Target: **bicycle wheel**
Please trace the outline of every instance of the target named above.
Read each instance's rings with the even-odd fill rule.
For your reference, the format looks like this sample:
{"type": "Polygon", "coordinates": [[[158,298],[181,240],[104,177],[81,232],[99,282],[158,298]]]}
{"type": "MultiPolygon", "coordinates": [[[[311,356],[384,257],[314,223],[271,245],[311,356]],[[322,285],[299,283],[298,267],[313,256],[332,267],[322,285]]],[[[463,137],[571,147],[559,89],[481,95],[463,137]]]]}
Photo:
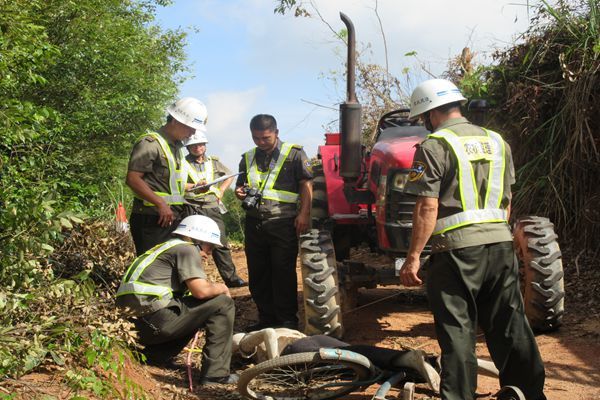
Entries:
{"type": "Polygon", "coordinates": [[[238,390],[245,398],[261,400],[298,400],[302,399],[321,400],[337,398],[353,391],[361,386],[361,382],[371,377],[371,372],[369,368],[356,362],[337,360],[322,359],[318,352],[308,352],[287,355],[263,362],[243,372],[240,377],[238,384],[238,390]]]}

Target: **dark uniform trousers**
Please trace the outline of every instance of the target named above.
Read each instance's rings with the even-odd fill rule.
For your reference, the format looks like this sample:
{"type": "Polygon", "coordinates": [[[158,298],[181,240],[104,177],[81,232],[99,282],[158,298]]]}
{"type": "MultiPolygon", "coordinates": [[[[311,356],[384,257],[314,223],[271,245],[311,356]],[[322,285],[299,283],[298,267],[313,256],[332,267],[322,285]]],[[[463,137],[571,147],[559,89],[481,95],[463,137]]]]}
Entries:
{"type": "Polygon", "coordinates": [[[232,350],[232,333],[235,314],[234,302],[230,297],[223,295],[218,296],[207,300],[200,300],[190,296],[177,300],[180,306],[171,306],[142,317],[136,318],[134,322],[139,333],[139,340],[145,347],[143,352],[150,362],[166,362],[177,356],[193,337],[200,328],[206,328],[205,346],[202,350],[202,358],[200,375],[210,377],[222,377],[230,374],[229,363],[232,350]]]}
{"type": "Polygon", "coordinates": [[[132,213],[130,217],[130,228],[136,251],[136,257],[141,255],[158,244],[165,242],[171,238],[171,234],[177,227],[181,221],[181,219],[174,220],[170,226],[163,227],[158,224],[159,216],[157,215],[152,215],[136,213],[132,213]]]}
{"type": "Polygon", "coordinates": [[[294,224],[295,217],[289,218],[269,219],[263,220],[246,216],[245,225],[245,252],[248,264],[249,280],[249,288],[253,299],[258,309],[260,321],[270,323],[277,323],[290,322],[297,325],[297,288],[296,261],[298,253],[298,241],[294,224]]]}
{"type": "Polygon", "coordinates": [[[517,264],[511,242],[499,242],[436,253],[431,256],[427,280],[427,293],[434,317],[437,337],[442,350],[442,382],[441,391],[442,399],[453,400],[472,400],[476,391],[477,379],[477,363],[475,349],[477,321],[485,334],[487,345],[492,358],[500,373],[500,386],[512,385],[520,388],[528,400],[545,400],[543,389],[545,377],[543,364],[531,329],[524,315],[524,306],[519,287],[517,264]]]}
{"type": "Polygon", "coordinates": [[[188,206],[186,211],[188,215],[201,215],[206,216],[214,220],[217,224],[219,228],[221,236],[221,240],[223,247],[213,248],[212,253],[213,259],[221,277],[225,284],[230,285],[235,279],[239,279],[233,262],[231,252],[227,240],[225,225],[221,214],[218,207],[207,208],[199,206],[188,206]]]}

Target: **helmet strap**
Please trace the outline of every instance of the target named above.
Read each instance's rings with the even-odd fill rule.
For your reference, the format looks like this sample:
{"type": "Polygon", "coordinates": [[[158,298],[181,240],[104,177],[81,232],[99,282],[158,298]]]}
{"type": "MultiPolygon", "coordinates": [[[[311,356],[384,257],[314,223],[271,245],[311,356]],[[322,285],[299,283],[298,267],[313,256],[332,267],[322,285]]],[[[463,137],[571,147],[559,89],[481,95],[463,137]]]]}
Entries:
{"type": "Polygon", "coordinates": [[[428,131],[433,132],[434,130],[431,120],[429,111],[428,111],[423,114],[423,118],[425,127],[428,131]]]}

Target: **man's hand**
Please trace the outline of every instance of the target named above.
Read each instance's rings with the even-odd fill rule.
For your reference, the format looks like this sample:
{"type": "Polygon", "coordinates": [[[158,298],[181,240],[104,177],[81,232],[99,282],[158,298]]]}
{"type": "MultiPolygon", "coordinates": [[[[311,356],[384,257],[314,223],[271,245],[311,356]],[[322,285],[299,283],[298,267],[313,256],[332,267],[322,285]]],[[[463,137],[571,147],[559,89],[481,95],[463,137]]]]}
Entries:
{"type": "Polygon", "coordinates": [[[295,219],[294,223],[296,230],[297,237],[298,236],[307,231],[309,227],[310,218],[310,214],[300,213],[295,219]]]}
{"type": "Polygon", "coordinates": [[[167,227],[172,224],[175,218],[174,214],[170,206],[166,203],[164,199],[153,192],[149,185],[143,180],[144,173],[135,171],[128,171],[126,179],[126,183],[136,195],[147,202],[154,204],[156,206],[159,216],[158,225],[162,227],[167,227]]]}
{"type": "Polygon", "coordinates": [[[210,186],[199,187],[208,183],[206,180],[202,180],[196,184],[199,186],[195,188],[194,187],[193,192],[198,193],[205,193],[209,191],[210,187],[210,186]]]}
{"type": "Polygon", "coordinates": [[[171,225],[175,218],[174,214],[170,206],[163,201],[158,205],[157,204],[157,209],[159,214],[159,218],[158,223],[161,227],[167,227],[171,225]]]}
{"type": "Polygon", "coordinates": [[[231,298],[231,295],[229,289],[225,284],[221,283],[211,283],[205,279],[199,278],[192,278],[185,281],[188,288],[191,294],[196,298],[203,300],[213,298],[219,295],[223,294],[231,298]]]}
{"type": "Polygon", "coordinates": [[[245,189],[245,186],[238,186],[237,188],[236,186],[235,193],[236,197],[240,200],[244,200],[244,199],[246,196],[247,195],[244,189],[245,189]]]}
{"type": "Polygon", "coordinates": [[[212,285],[214,285],[218,288],[216,289],[223,292],[220,293],[227,295],[226,296],[231,298],[231,295],[228,287],[223,283],[216,283],[212,285]]]}
{"type": "Polygon", "coordinates": [[[303,233],[307,231],[310,225],[310,214],[312,202],[312,181],[309,179],[304,179],[299,181],[299,209],[298,214],[294,222],[296,230],[298,236],[303,233]]]}
{"type": "Polygon", "coordinates": [[[401,269],[400,274],[400,280],[403,285],[408,287],[421,285],[423,282],[417,275],[420,268],[420,261],[418,257],[416,258],[407,258],[404,263],[401,269]]]}

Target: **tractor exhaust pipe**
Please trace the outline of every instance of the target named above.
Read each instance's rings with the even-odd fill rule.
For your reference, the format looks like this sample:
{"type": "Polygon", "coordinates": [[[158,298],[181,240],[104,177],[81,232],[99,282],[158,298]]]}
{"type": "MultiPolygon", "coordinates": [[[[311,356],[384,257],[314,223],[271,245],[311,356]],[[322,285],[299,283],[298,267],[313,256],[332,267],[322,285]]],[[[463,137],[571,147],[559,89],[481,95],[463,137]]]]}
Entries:
{"type": "Polygon", "coordinates": [[[355,39],[355,32],[353,23],[345,14],[340,12],[340,17],[346,26],[348,33],[347,66],[347,99],[345,103],[340,104],[340,131],[341,143],[340,174],[345,182],[355,181],[360,176],[362,155],[361,146],[361,106],[356,97],[355,86],[355,68],[356,62],[355,39]]]}

